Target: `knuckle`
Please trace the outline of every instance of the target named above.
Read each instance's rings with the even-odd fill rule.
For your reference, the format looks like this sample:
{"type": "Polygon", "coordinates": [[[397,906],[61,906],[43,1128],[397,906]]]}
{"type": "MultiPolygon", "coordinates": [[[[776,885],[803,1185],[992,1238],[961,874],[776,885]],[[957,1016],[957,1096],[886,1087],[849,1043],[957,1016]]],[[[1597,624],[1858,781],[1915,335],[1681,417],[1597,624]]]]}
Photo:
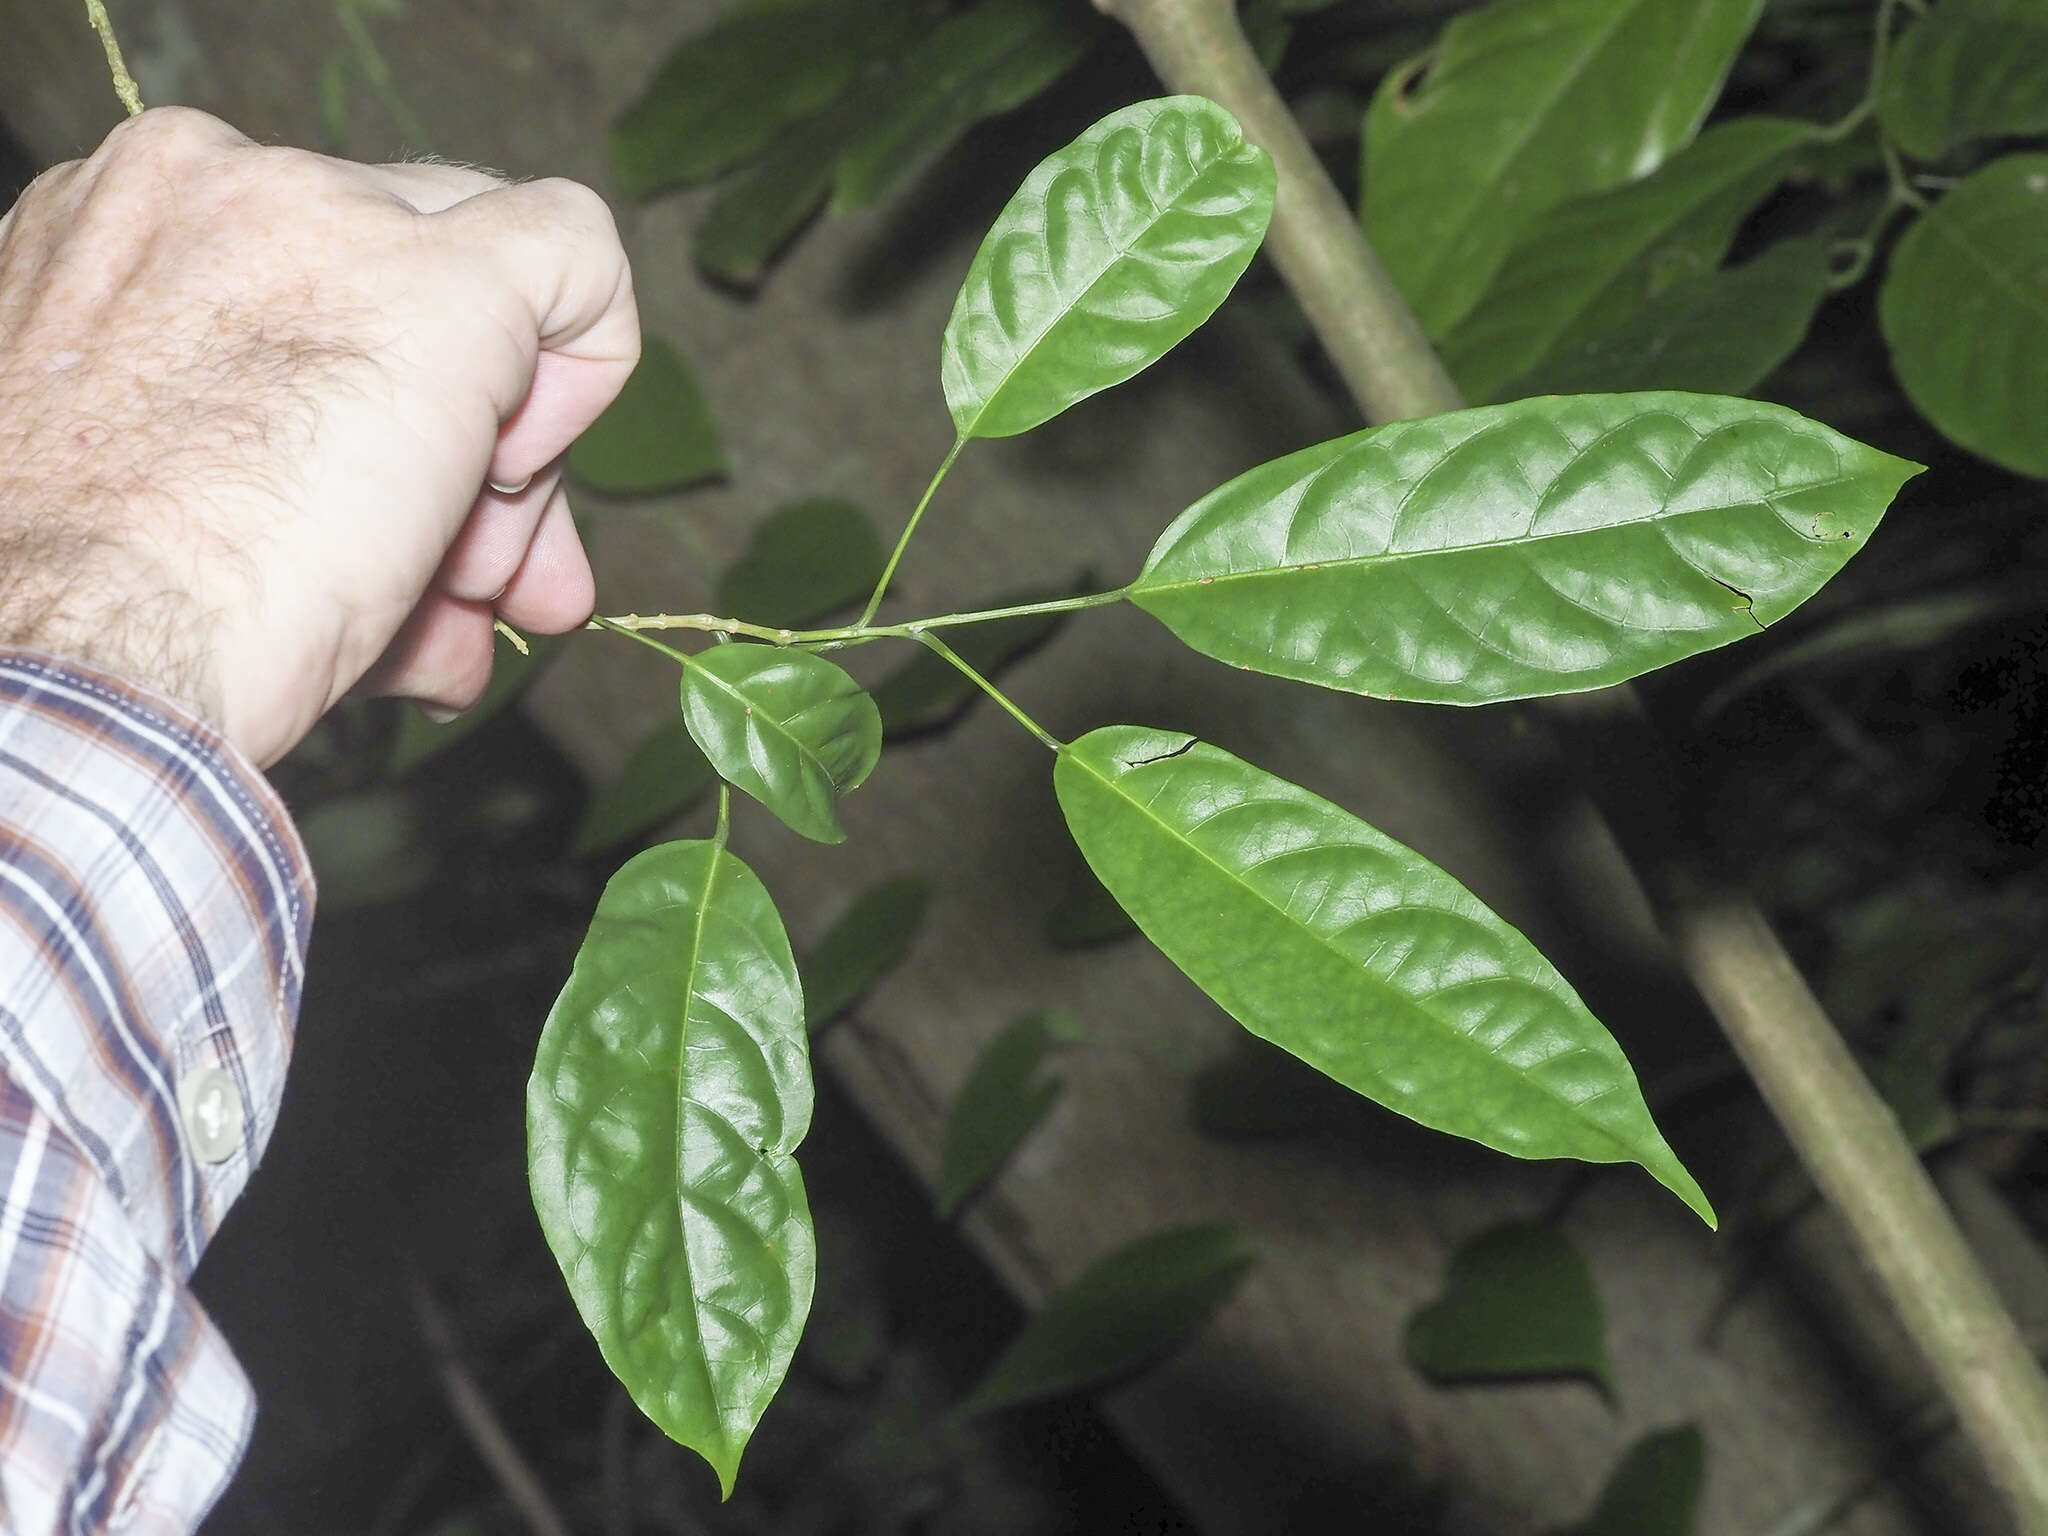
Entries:
{"type": "Polygon", "coordinates": [[[567,178],[548,178],[533,184],[534,188],[548,199],[552,218],[580,235],[610,244],[617,244],[619,239],[615,217],[610,206],[600,194],[586,184],[567,178]]]}
{"type": "Polygon", "coordinates": [[[163,106],[150,109],[124,120],[107,135],[100,152],[111,161],[143,160],[147,161],[193,159],[215,154],[237,142],[248,142],[224,122],[198,109],[180,106],[163,106]]]}

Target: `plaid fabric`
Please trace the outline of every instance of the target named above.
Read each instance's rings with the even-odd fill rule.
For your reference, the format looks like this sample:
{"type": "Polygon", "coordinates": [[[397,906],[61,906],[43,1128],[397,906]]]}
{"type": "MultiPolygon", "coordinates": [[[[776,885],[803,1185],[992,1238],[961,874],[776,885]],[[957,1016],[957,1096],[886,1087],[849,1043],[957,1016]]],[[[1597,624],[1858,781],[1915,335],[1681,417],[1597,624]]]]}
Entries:
{"type": "Polygon", "coordinates": [[[160,699],[70,663],[0,651],[0,1531],[179,1533],[196,1528],[237,1466],[253,1421],[253,1397],[234,1357],[183,1284],[268,1141],[283,1087],[312,911],[311,871],[282,807],[260,776],[211,731],[160,699]],[[211,1105],[190,1093],[200,1083],[214,1085],[211,1105]],[[230,1086],[242,1113],[220,1114],[230,1086]]]}

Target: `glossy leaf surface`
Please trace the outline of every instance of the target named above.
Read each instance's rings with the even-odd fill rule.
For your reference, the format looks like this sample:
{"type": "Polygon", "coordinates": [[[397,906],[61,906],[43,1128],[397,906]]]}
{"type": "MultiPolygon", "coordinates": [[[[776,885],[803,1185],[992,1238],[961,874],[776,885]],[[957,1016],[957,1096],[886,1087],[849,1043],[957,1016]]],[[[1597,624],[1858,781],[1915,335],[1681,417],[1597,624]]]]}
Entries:
{"type": "Polygon", "coordinates": [[[934,24],[903,52],[892,74],[892,90],[878,94],[875,111],[846,144],[835,167],[834,202],[841,208],[868,203],[916,169],[943,154],[978,122],[1028,102],[1070,69],[1100,35],[1093,13],[1055,0],[983,0],[934,24]]]}
{"type": "Polygon", "coordinates": [[[1933,161],[1970,140],[2048,133],[2048,10],[2036,0],[1943,0],[1931,13],[1914,21],[1896,43],[1888,56],[1879,101],[1883,127],[1909,155],[1933,161]]]}
{"type": "Polygon", "coordinates": [[[1426,58],[1389,76],[1375,97],[1365,124],[1362,213],[1367,233],[1431,335],[1442,336],[1474,307],[1523,233],[1544,213],[1566,200],[1645,176],[1694,138],[1761,8],[1761,0],[1495,0],[1452,21],[1426,58]]]}
{"type": "Polygon", "coordinates": [[[755,529],[745,553],[721,577],[715,600],[717,613],[761,625],[790,628],[803,625],[864,599],[881,573],[886,556],[872,522],[858,506],[834,498],[812,498],[777,509],[755,529]]]}
{"type": "Polygon", "coordinates": [[[891,875],[858,894],[831,927],[803,957],[799,967],[805,983],[807,1028],[814,1033],[854,1004],[903,961],[922,928],[932,891],[931,882],[920,874],[891,875]]]}
{"type": "Polygon", "coordinates": [[[725,464],[710,410],[692,370],[674,347],[659,337],[644,337],[641,360],[618,397],[569,450],[566,467],[577,480],[602,493],[623,496],[658,494],[724,474],[725,464]]]}
{"type": "Polygon", "coordinates": [[[1917,408],[1951,440],[2011,470],[2048,477],[2048,435],[2040,427],[2048,408],[2048,154],[2003,156],[1969,176],[1916,220],[1896,246],[1880,294],[1880,322],[1899,381],[1917,408]]]}
{"type": "Polygon", "coordinates": [[[1688,1425],[1649,1434],[1631,1447],[1613,1473],[1593,1514],[1586,1521],[1558,1531],[1553,1536],[1692,1536],[1704,1478],[1706,1445],[1698,1428],[1688,1425]]]}
{"type": "Polygon", "coordinates": [[[492,677],[479,701],[450,722],[440,723],[429,719],[415,707],[403,706],[387,770],[394,777],[402,776],[461,741],[509,707],[547,664],[560,642],[559,637],[530,637],[526,653],[522,653],[501,635],[493,635],[492,677]]]}
{"type": "Polygon", "coordinates": [[[1196,650],[1236,666],[1373,696],[1468,704],[1602,687],[1755,632],[1806,600],[1861,547],[1913,467],[1773,404],[1695,395],[1647,394],[1539,398],[1390,425],[1329,442],[1256,468],[1198,502],[1164,532],[1129,595],[1196,650]]]}
{"type": "Polygon", "coordinates": [[[1083,398],[1122,382],[1157,360],[1214,313],[1252,258],[1271,218],[1275,180],[1269,157],[1245,141],[1233,117],[1204,98],[1181,96],[1141,102],[1107,116],[1033,170],[994,224],[973,260],[944,333],[941,367],[946,400],[961,438],[1009,436],[1032,429],[1083,398]]]}
{"type": "Polygon", "coordinates": [[[718,775],[690,737],[680,715],[665,717],[636,748],[617,777],[594,790],[573,840],[572,851],[586,854],[609,848],[648,831],[683,813],[714,787],[718,775]]]}
{"type": "Polygon", "coordinates": [[[1743,218],[1771,191],[1813,133],[1812,125],[1758,114],[1712,128],[1650,176],[1617,189],[1567,203],[1540,218],[1508,255],[1497,280],[1443,343],[1443,356],[1467,399],[1477,403],[1534,392],[1507,387],[1570,341],[1624,324],[1645,304],[1710,276],[1719,266],[1743,218]]]}
{"type": "Polygon", "coordinates": [[[899,42],[912,20],[905,9],[850,0],[817,0],[813,3],[737,12],[684,41],[667,57],[639,100],[622,115],[611,133],[612,170],[624,196],[638,200],[670,186],[703,180],[737,166],[765,148],[782,130],[822,110],[853,86],[866,62],[899,42]]]}
{"type": "Polygon", "coordinates": [[[722,777],[766,806],[795,831],[822,843],[844,841],[835,802],[863,782],[879,755],[882,728],[873,701],[838,666],[810,653],[770,646],[739,643],[712,647],[685,660],[681,690],[682,713],[690,734],[722,777]]]}
{"type": "Polygon", "coordinates": [[[1522,1157],[1637,1162],[1711,1223],[1707,1200],[1658,1133],[1622,1051],[1541,953],[1443,871],[1330,802],[1184,734],[1125,725],[1094,730],[1059,754],[1054,780],[1062,810],[1089,865],[1155,944],[1239,1023],[1361,1094],[1420,1123],[1522,1157]]]}
{"type": "Polygon", "coordinates": [[[1056,1049],[1079,1039],[1079,1023],[1061,1011],[1027,1014],[1004,1029],[984,1046],[950,1105],[943,1133],[936,1197],[939,1213],[945,1217],[992,1179],[1042,1119],[1062,1090],[1062,1082],[1046,1069],[1056,1049]]]}
{"type": "Polygon", "coordinates": [[[782,924],[764,888],[740,860],[711,842],[677,842],[647,850],[626,864],[607,885],[573,971],[542,1032],[527,1098],[529,1176],[536,1211],[580,1313],[613,1371],[654,1423],[710,1461],[727,1493],[754,1426],[783,1378],[808,1311],[815,1272],[815,1245],[803,1181],[792,1154],[810,1124],[812,1090],[799,981],[782,924]]]}
{"type": "MultiPolygon", "coordinates": [[[[888,737],[894,739],[944,729],[986,695],[956,668],[934,652],[920,648],[872,691],[888,737]]],[[[1070,615],[1052,612],[947,629],[944,633],[950,647],[977,672],[993,680],[1046,640],[1064,624],[1070,615]]],[[[1080,593],[1092,584],[1092,576],[1083,572],[1067,590],[1030,589],[1007,594],[988,602],[990,608],[1021,605],[1080,593]]]]}
{"type": "Polygon", "coordinates": [[[1680,390],[1729,395],[1746,395],[1767,377],[1801,344],[1831,286],[1833,242],[1823,237],[1786,240],[1741,266],[1711,273],[1666,290],[1609,330],[1575,335],[1534,370],[1504,391],[1514,397],[1605,391],[1680,390]]]}
{"type": "Polygon", "coordinates": [[[1137,1240],[1091,1265],[1076,1281],[1056,1293],[1002,1354],[961,1410],[969,1415],[1094,1389],[1123,1379],[1185,1344],[1235,1291],[1257,1259],[1256,1251],[1237,1229],[1219,1224],[1175,1228],[1137,1240]]]}
{"type": "Polygon", "coordinates": [[[1582,1374],[1612,1395],[1601,1306],[1591,1269],[1562,1229],[1550,1225],[1511,1223],[1480,1234],[1453,1254],[1443,1295],[1410,1318],[1403,1339],[1409,1364],[1436,1381],[1447,1382],[1582,1374]]]}

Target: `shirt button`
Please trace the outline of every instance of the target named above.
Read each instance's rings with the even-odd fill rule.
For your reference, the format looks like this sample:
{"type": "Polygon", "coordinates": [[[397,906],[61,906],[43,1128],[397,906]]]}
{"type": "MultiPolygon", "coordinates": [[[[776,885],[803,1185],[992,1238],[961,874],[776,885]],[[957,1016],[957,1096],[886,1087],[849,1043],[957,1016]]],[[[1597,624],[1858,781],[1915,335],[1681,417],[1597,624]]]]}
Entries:
{"type": "Polygon", "coordinates": [[[231,1076],[220,1068],[208,1066],[195,1069],[182,1078],[178,1088],[178,1099],[187,1137],[194,1154],[204,1163],[215,1164],[228,1160],[239,1149],[244,1125],[244,1106],[231,1076]]]}

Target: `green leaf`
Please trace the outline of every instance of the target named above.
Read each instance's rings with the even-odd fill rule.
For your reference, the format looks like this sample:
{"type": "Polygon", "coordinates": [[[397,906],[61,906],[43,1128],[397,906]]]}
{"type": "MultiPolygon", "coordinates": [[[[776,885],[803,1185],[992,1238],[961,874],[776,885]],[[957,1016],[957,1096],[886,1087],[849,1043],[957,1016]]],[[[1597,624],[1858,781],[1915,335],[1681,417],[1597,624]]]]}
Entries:
{"type": "Polygon", "coordinates": [[[1251,260],[1271,218],[1275,184],[1272,164],[1223,109],[1200,97],[1180,96],[1136,103],[1104,118],[1033,170],[998,218],[974,258],[946,328],[941,356],[944,393],[961,439],[1008,436],[1030,430],[1082,399],[1122,382],[1160,358],[1213,314],[1251,260]]]}
{"type": "Polygon", "coordinates": [[[872,524],[860,508],[842,500],[816,497],[779,508],[756,528],[745,554],[722,576],[716,596],[717,612],[755,624],[778,627],[797,627],[865,598],[881,574],[886,556],[872,524]]]}
{"type": "Polygon", "coordinates": [[[969,1417],[1024,1403],[1096,1389],[1130,1375],[1184,1345],[1235,1291],[1258,1256],[1242,1233],[1226,1225],[1190,1225],[1144,1237],[1095,1262],[1072,1284],[1055,1293],[997,1360],[961,1409],[969,1417]]]}
{"type": "Polygon", "coordinates": [[[825,109],[854,85],[866,63],[902,40],[912,19],[908,8],[857,3],[853,0],[820,0],[816,3],[737,13],[682,42],[666,59],[643,94],[619,119],[609,139],[614,175],[624,196],[638,201],[671,186],[704,180],[737,166],[767,147],[781,131],[825,109]]]}
{"type": "Polygon", "coordinates": [[[1443,342],[1443,357],[1466,397],[1476,403],[1511,397],[1506,386],[1570,341],[1623,323],[1650,301],[1704,279],[1718,268],[1744,218],[1775,187],[1814,132],[1811,124],[1751,115],[1711,129],[1651,175],[1615,190],[1575,200],[1540,217],[1507,256],[1495,283],[1443,342]]]}
{"type": "Polygon", "coordinates": [[[1613,1474],[1594,1512],[1586,1521],[1556,1532],[1554,1536],[1692,1536],[1704,1475],[1705,1451],[1703,1438],[1696,1427],[1688,1425],[1651,1434],[1633,1445],[1613,1474]]]}
{"type": "Polygon", "coordinates": [[[2048,14],[2037,0],[1943,0],[1932,13],[1914,22],[1890,51],[1879,96],[1879,114],[1885,130],[1909,155],[1935,161],[1970,140],[2048,133],[2048,14]]]}
{"type": "MultiPolygon", "coordinates": [[[[943,729],[986,695],[942,656],[922,648],[872,690],[887,736],[893,739],[943,729]]],[[[992,680],[1046,640],[1064,624],[1070,615],[1054,613],[1029,615],[950,629],[946,632],[949,646],[975,670],[992,680]]],[[[1065,590],[1035,588],[1010,593],[991,600],[987,607],[1018,606],[1080,593],[1093,584],[1092,574],[1083,572],[1065,590]]]]}
{"type": "Polygon", "coordinates": [[[1495,0],[1450,22],[1432,53],[1387,77],[1368,112],[1365,126],[1362,218],[1373,243],[1431,335],[1443,336],[1474,307],[1521,236],[1547,211],[1568,199],[1645,176],[1694,138],[1761,8],[1761,0],[1495,0]]]}
{"type": "Polygon", "coordinates": [[[1135,933],[1137,926],[1096,877],[1084,866],[1048,917],[1045,927],[1046,938],[1055,948],[1068,949],[1084,948],[1135,933]]]}
{"type": "Polygon", "coordinates": [[[639,364],[618,397],[569,450],[566,467],[580,482],[602,493],[621,496],[658,494],[722,475],[726,468],[709,408],[692,371],[679,353],[661,337],[646,336],[639,364]]]}
{"type": "Polygon", "coordinates": [[[717,775],[689,735],[679,715],[667,717],[638,745],[617,778],[600,787],[591,797],[574,838],[571,852],[581,856],[610,848],[682,814],[716,783],[717,775]]]}
{"type": "Polygon", "coordinates": [[[2048,478],[2048,435],[2040,427],[2048,406],[2048,155],[2005,156],[1976,171],[1916,220],[1896,246],[1880,294],[1879,319],[1899,381],[1917,408],[1952,441],[2010,470],[2048,478]]]}
{"type": "Polygon", "coordinates": [[[1062,1090],[1062,1082],[1045,1071],[1049,1057],[1061,1046],[1080,1040],[1079,1024],[1067,1013],[1056,1010],[1027,1014],[1000,1032],[984,1047],[953,1100],[943,1132],[937,1195],[939,1215],[948,1216],[992,1178],[1042,1119],[1062,1090]]]}
{"type": "Polygon", "coordinates": [[[1092,11],[1057,0],[985,0],[936,24],[903,53],[892,74],[890,90],[879,95],[874,115],[861,125],[836,161],[834,202],[840,209],[868,203],[919,167],[943,155],[976,123],[1020,106],[1047,88],[1082,58],[1101,31],[1092,11]]]}
{"type": "Polygon", "coordinates": [[[803,1181],[792,1153],[810,1125],[812,1089],[799,979],[782,924],[765,889],[742,862],[714,842],[674,842],[645,851],[626,864],[607,885],[572,972],[543,1029],[527,1096],[529,1177],[536,1211],[580,1313],[607,1362],[645,1413],[670,1436],[706,1457],[728,1496],[746,1442],[785,1374],[811,1301],[816,1250],[803,1181]]]}
{"type": "Polygon", "coordinates": [[[560,637],[528,637],[528,652],[523,654],[501,635],[495,635],[491,681],[477,703],[446,724],[430,720],[415,707],[402,709],[387,770],[393,778],[403,777],[479,729],[509,706],[539,674],[559,646],[560,637]]]}
{"type": "Polygon", "coordinates": [[[755,164],[723,185],[695,231],[692,251],[700,267],[713,278],[744,288],[758,284],[773,258],[823,205],[832,181],[832,157],[860,113],[844,102],[837,108],[792,126],[774,142],[755,164]]]}
{"type": "Polygon", "coordinates": [[[1452,1257],[1443,1296],[1410,1317],[1403,1341],[1409,1364],[1438,1382],[1451,1382],[1582,1374],[1612,1396],[1600,1301],[1591,1269],[1562,1229],[1550,1225],[1509,1223],[1485,1232],[1461,1247],[1452,1257]]]}
{"type": "Polygon", "coordinates": [[[1162,534],[1129,596],[1195,649],[1233,665],[1372,696],[1467,704],[1601,687],[1754,633],[1806,600],[1861,547],[1899,487],[1918,467],[1857,443],[1775,404],[1670,393],[1533,399],[1389,425],[1329,442],[1256,468],[1200,500],[1162,534]]]}
{"type": "Polygon", "coordinates": [[[857,895],[837,921],[803,957],[800,968],[805,980],[808,1030],[815,1032],[851,1007],[906,957],[923,924],[932,889],[930,881],[921,875],[901,874],[886,878],[857,895]]]}
{"type": "Polygon", "coordinates": [[[1708,1201],[1658,1133],[1620,1048],[1536,948],[1434,865],[1327,801],[1185,734],[1114,725],[1093,731],[1058,754],[1054,782],[1062,810],[1088,863],[1151,940],[1207,994],[1254,1034],[1282,1047],[1351,1089],[1420,1123],[1522,1157],[1637,1162],[1712,1224],[1708,1201]]]}
{"type": "Polygon", "coordinates": [[[1785,240],[1749,262],[1673,288],[1650,301],[1613,329],[1576,335],[1504,393],[1517,397],[1602,391],[1683,390],[1726,395],[1745,395],[1771,374],[1799,346],[1832,285],[1834,241],[1824,237],[1785,240]]]}
{"type": "Polygon", "coordinates": [[[717,646],[684,659],[681,692],[683,718],[692,737],[724,779],[756,799],[801,835],[829,844],[845,840],[836,813],[836,801],[865,780],[879,756],[882,729],[874,703],[844,671],[819,656],[772,646],[739,643],[717,646]]]}

